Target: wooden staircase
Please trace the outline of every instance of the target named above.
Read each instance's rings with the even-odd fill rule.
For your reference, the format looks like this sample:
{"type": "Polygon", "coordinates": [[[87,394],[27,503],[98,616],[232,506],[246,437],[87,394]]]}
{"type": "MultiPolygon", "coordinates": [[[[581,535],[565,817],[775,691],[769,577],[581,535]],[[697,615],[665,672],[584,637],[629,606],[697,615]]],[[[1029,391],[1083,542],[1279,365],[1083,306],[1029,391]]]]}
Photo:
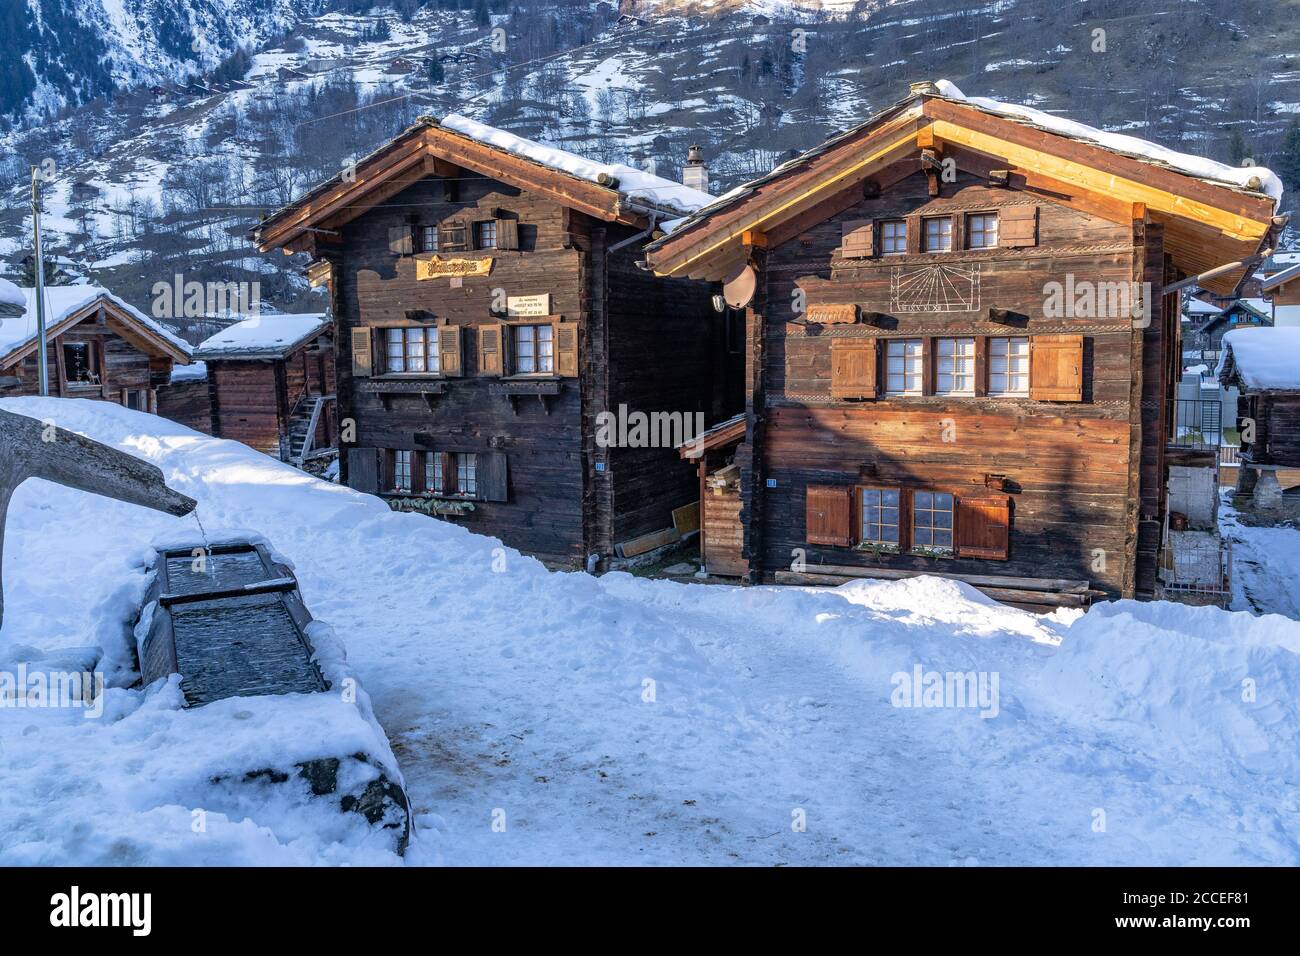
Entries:
{"type": "Polygon", "coordinates": [[[297,402],[290,416],[285,461],[301,469],[304,460],[314,451],[314,441],[318,426],[326,404],[333,396],[310,394],[305,394],[297,402]]]}

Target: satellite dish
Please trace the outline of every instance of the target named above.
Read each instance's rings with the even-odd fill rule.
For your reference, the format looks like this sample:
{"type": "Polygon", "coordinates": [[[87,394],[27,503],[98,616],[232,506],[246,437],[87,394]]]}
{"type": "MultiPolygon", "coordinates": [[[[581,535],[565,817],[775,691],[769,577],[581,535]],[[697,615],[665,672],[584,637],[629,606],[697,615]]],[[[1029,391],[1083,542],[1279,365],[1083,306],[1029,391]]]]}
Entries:
{"type": "Polygon", "coordinates": [[[733,308],[740,309],[748,305],[755,293],[757,285],[757,274],[751,265],[745,263],[724,285],[723,296],[727,304],[733,308]]]}

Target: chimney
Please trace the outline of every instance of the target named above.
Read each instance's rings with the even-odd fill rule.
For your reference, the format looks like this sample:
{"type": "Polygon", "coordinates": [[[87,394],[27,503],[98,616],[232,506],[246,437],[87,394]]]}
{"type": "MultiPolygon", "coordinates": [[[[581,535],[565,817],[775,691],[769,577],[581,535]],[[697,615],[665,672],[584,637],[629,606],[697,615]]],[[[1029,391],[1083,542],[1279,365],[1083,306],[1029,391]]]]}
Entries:
{"type": "Polygon", "coordinates": [[[698,145],[691,145],[688,150],[687,160],[683,168],[683,185],[704,192],[708,193],[708,169],[702,157],[702,148],[698,145]]]}

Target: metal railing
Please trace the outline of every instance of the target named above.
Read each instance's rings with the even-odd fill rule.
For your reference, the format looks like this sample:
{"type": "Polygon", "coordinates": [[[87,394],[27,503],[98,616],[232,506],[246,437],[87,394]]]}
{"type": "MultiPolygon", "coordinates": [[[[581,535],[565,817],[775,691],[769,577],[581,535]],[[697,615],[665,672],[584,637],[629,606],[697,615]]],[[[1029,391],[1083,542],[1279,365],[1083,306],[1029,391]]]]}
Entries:
{"type": "Polygon", "coordinates": [[[1223,443],[1221,412],[1221,401],[1215,400],[1173,399],[1171,405],[1172,434],[1168,443],[1174,447],[1202,450],[1217,450],[1223,443]]]}

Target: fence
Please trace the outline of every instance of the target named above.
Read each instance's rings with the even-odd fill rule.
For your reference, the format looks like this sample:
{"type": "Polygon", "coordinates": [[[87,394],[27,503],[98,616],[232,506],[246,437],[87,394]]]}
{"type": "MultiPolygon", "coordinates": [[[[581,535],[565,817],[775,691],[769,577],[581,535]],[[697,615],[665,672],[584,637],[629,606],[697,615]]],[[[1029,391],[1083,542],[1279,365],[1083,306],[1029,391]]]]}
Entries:
{"type": "Polygon", "coordinates": [[[1172,416],[1173,430],[1169,444],[1175,447],[1202,450],[1217,450],[1223,443],[1220,400],[1201,400],[1175,399],[1172,403],[1172,416]]]}

